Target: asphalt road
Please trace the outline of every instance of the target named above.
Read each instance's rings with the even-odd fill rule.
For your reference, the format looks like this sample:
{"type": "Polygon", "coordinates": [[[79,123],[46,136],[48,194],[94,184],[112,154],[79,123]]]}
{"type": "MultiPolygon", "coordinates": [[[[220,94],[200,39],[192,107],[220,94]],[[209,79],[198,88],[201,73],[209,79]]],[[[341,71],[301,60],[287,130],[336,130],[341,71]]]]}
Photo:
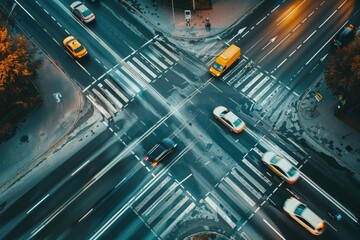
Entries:
{"type": "Polygon", "coordinates": [[[70,239],[172,239],[207,228],[235,238],[278,239],[311,239],[312,235],[300,227],[283,212],[282,203],[290,196],[297,196],[327,221],[327,230],[317,239],[356,239],[359,232],[356,216],[360,214],[357,202],[360,193],[350,191],[320,166],[322,161],[327,161],[306,148],[306,150],[271,131],[288,108],[312,84],[310,74],[320,74],[322,58],[329,52],[328,43],[347,17],[351,15],[352,3],[345,4],[341,14],[328,18],[338,7],[335,1],[286,3],[273,13],[264,7],[247,18],[219,41],[206,44],[217,47],[205,48],[192,56],[166,39],[153,33],[120,5],[112,2],[91,6],[97,16],[96,23],[85,26],[73,18],[67,7],[70,2],[42,1],[34,3],[24,0],[16,11],[16,21],[40,46],[57,63],[84,88],[84,95],[96,98],[95,107],[103,106],[111,117],[103,122],[109,127],[106,131],[51,174],[44,177],[43,181],[12,203],[0,214],[1,238],[70,239]],[[302,178],[294,185],[289,185],[275,175],[261,163],[261,156],[269,150],[281,153],[302,170],[302,178]],[[228,39],[244,48],[243,57],[219,81],[208,74],[208,67],[214,56],[224,48],[228,39]],[[224,105],[239,115],[247,124],[246,130],[238,135],[232,133],[212,117],[212,110],[219,105],[224,105]],[[154,145],[166,137],[172,138],[180,145],[166,160],[156,167],[152,167],[142,159],[154,145]],[[62,39],[70,34],[76,36],[87,47],[90,54],[86,59],[75,61],[62,47],[62,39]],[[343,222],[337,223],[327,216],[327,210],[335,205],[347,212],[343,222]],[[99,96],[94,89],[107,96],[103,85],[117,101],[109,97],[118,111],[113,111],[99,96]],[[252,31],[237,34],[245,26],[252,31]],[[256,64],[250,68],[244,67],[252,61],[256,64]],[[295,16],[298,21],[290,21],[295,16]]]}

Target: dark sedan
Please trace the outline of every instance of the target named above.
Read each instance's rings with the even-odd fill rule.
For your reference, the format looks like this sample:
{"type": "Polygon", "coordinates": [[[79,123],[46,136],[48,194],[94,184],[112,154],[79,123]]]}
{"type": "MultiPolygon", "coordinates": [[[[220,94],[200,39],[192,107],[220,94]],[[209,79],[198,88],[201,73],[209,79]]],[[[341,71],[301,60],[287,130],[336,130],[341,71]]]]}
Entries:
{"type": "Polygon", "coordinates": [[[160,162],[169,154],[174,151],[177,146],[177,142],[176,144],[172,139],[166,138],[161,141],[161,142],[156,144],[148,153],[145,157],[144,160],[150,162],[152,166],[156,166],[160,162]]]}

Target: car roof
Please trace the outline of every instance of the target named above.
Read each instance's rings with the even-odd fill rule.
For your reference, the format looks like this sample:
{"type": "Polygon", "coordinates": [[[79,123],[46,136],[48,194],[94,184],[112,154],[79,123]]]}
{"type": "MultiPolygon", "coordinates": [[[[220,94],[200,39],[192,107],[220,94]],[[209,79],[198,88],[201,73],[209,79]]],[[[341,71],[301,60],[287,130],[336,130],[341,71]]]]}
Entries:
{"type": "Polygon", "coordinates": [[[275,157],[279,159],[279,161],[273,165],[279,166],[282,169],[287,172],[293,167],[294,167],[288,160],[280,156],[276,155],[275,157]]]}
{"type": "Polygon", "coordinates": [[[238,119],[240,118],[234,114],[234,113],[230,111],[224,115],[224,118],[228,119],[229,121],[233,123],[234,122],[238,119]]]}
{"type": "Polygon", "coordinates": [[[148,153],[148,156],[150,160],[151,161],[155,160],[157,157],[165,151],[167,151],[174,146],[175,142],[172,140],[168,138],[166,138],[161,141],[161,142],[156,144],[148,153]]]}
{"type": "Polygon", "coordinates": [[[81,46],[82,46],[77,39],[73,38],[74,39],[68,39],[70,40],[66,42],[66,45],[70,46],[72,49],[76,49],[81,46]]]}
{"type": "Polygon", "coordinates": [[[152,160],[157,157],[159,156],[157,155],[159,155],[167,149],[163,146],[164,145],[158,143],[158,144],[155,145],[153,149],[148,153],[150,154],[148,154],[151,160],[152,160]]]}
{"type": "Polygon", "coordinates": [[[349,34],[350,32],[354,32],[355,31],[355,27],[354,26],[350,24],[351,25],[346,26],[341,32],[339,35],[339,36],[343,36],[349,34]]]}
{"type": "Polygon", "coordinates": [[[279,167],[283,170],[288,174],[288,173],[292,167],[293,168],[297,169],[295,167],[290,161],[283,157],[274,153],[275,152],[266,152],[263,156],[263,161],[264,161],[269,164],[274,165],[279,167]],[[276,159],[279,161],[272,161],[276,159]]]}
{"type": "Polygon", "coordinates": [[[302,213],[301,216],[306,220],[316,227],[318,224],[318,223],[323,221],[323,219],[322,219],[309,208],[307,206],[302,213]]]}
{"type": "Polygon", "coordinates": [[[82,5],[78,5],[76,8],[81,12],[84,13],[90,10],[83,4],[80,4],[82,5]]]}
{"type": "Polygon", "coordinates": [[[172,148],[173,147],[175,143],[172,139],[168,138],[166,138],[162,140],[161,143],[163,145],[168,148],[172,148]]]}

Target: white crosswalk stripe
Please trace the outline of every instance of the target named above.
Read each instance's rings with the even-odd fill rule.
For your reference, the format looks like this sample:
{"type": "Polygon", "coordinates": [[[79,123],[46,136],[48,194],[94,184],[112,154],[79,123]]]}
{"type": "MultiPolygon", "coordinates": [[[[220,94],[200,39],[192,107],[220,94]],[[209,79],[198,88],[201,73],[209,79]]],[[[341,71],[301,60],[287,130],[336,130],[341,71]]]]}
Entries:
{"type": "Polygon", "coordinates": [[[144,197],[137,200],[133,205],[133,209],[154,232],[162,238],[165,238],[177,224],[187,216],[196,206],[193,199],[189,193],[184,191],[180,183],[167,174],[163,179],[158,179],[159,183],[146,191],[149,191],[144,197]]]}
{"type": "Polygon", "coordinates": [[[135,57],[133,59],[140,67],[141,65],[141,69],[142,67],[146,72],[150,74],[152,78],[156,78],[157,75],[153,72],[138,59],[135,57]]]}
{"type": "Polygon", "coordinates": [[[227,177],[226,176],[225,181],[226,183],[235,190],[237,194],[241,197],[252,207],[256,204],[255,203],[246,193],[231,180],[227,177]]]}
{"type": "Polygon", "coordinates": [[[129,99],[117,88],[107,79],[104,80],[104,81],[111,89],[113,91],[126,103],[128,103],[129,99]]]}
{"type": "Polygon", "coordinates": [[[143,89],[145,88],[145,84],[143,83],[142,83],[141,79],[137,77],[137,75],[132,68],[131,70],[128,64],[127,66],[123,65],[122,67],[121,65],[121,70],[127,74],[127,75],[131,77],[131,79],[130,81],[130,79],[124,76],[124,74],[120,73],[120,71],[116,72],[119,74],[122,74],[124,79],[126,79],[126,80],[131,87],[138,93],[143,89]],[[135,80],[138,85],[137,85],[133,83],[135,82],[131,81],[132,80],[135,80]],[[141,88],[138,87],[139,84],[141,88]]]}
{"type": "Polygon", "coordinates": [[[156,47],[157,46],[161,49],[168,55],[173,58],[176,62],[180,60],[177,56],[167,49],[162,44],[157,41],[155,43],[156,47]]]}
{"type": "Polygon", "coordinates": [[[261,72],[255,76],[246,86],[241,89],[242,92],[246,92],[255,82],[263,76],[263,72],[262,74],[261,72]]]}
{"type": "Polygon", "coordinates": [[[269,82],[271,83],[267,84],[263,90],[261,90],[261,92],[256,95],[253,99],[255,102],[259,102],[258,101],[271,87],[275,84],[273,82],[269,82]]]}
{"type": "MultiPolygon", "coordinates": [[[[132,63],[129,61],[127,62],[128,64],[135,72],[149,83],[152,81],[142,72],[132,63]]],[[[145,85],[141,82],[140,78],[139,81],[136,81],[143,87],[141,88],[145,88],[145,85]]],[[[135,75],[134,77],[133,73],[132,76],[135,78],[133,79],[137,79],[135,75]]]]}
{"type": "MultiPolygon", "coordinates": [[[[228,197],[233,200],[242,211],[242,212],[247,213],[249,210],[248,206],[244,204],[242,200],[238,197],[235,194],[229,187],[221,183],[219,185],[219,189],[228,197]]],[[[214,191],[210,194],[213,196],[224,206],[228,209],[237,220],[241,219],[241,217],[233,208],[214,191]]]]}
{"type": "Polygon", "coordinates": [[[235,171],[232,171],[231,173],[236,179],[239,182],[245,187],[258,199],[259,199],[263,196],[255,189],[242,177],[235,171]]]}
{"type": "Polygon", "coordinates": [[[246,95],[251,98],[266,82],[267,84],[267,81],[271,78],[267,76],[260,81],[259,80],[258,84],[246,95]]]}
{"type": "Polygon", "coordinates": [[[109,92],[109,90],[104,88],[104,87],[100,82],[98,85],[99,87],[106,95],[116,106],[118,109],[122,109],[123,108],[123,104],[113,95],[109,92]]]}
{"type": "Polygon", "coordinates": [[[172,223],[168,225],[168,226],[160,235],[160,237],[164,238],[176,225],[179,222],[195,208],[196,204],[192,202],[191,202],[189,206],[181,213],[180,214],[172,223]]]}
{"type": "Polygon", "coordinates": [[[254,166],[245,158],[241,161],[250,169],[258,176],[263,180],[270,186],[272,185],[272,182],[261,172],[254,166]]]}
{"type": "Polygon", "coordinates": [[[152,50],[150,51],[156,55],[153,56],[157,55],[157,57],[161,58],[159,59],[163,58],[166,63],[170,65],[173,65],[173,63],[170,59],[165,56],[160,52],[159,53],[158,49],[151,45],[150,44],[149,49],[152,50]]]}
{"type": "MultiPolygon", "coordinates": [[[[211,197],[215,203],[222,206],[223,209],[224,207],[224,211],[228,213],[228,215],[231,215],[231,218],[235,218],[233,219],[237,221],[242,218],[241,217],[238,211],[236,211],[232,206],[231,208],[230,204],[225,201],[224,198],[221,197],[222,193],[221,194],[221,195],[219,194],[215,191],[211,191],[211,194],[209,194],[209,197],[211,197]]],[[[222,184],[220,184],[222,188],[227,190],[226,186],[225,186],[222,184]]],[[[228,190],[229,192],[231,191],[229,190],[228,190]]],[[[220,189],[220,186],[219,187],[220,189]]]]}
{"type": "Polygon", "coordinates": [[[99,79],[97,84],[90,85],[86,90],[90,90],[95,94],[91,97],[92,103],[100,105],[96,107],[101,110],[102,113],[108,115],[105,117],[109,118],[110,113],[116,113],[130,102],[129,97],[133,98],[142,91],[147,88],[147,84],[151,84],[163,70],[166,70],[177,62],[181,60],[178,50],[172,46],[161,40],[161,38],[156,38],[158,39],[145,45],[138,51],[126,58],[126,62],[117,66],[110,70],[99,79]],[[103,103],[105,107],[98,108],[103,103]],[[95,88],[101,89],[102,94],[95,88]],[[108,113],[106,109],[110,110],[108,113]]]}
{"type": "Polygon", "coordinates": [[[234,229],[236,226],[236,225],[228,216],[217,204],[216,205],[212,199],[207,196],[205,199],[205,200],[219,215],[228,223],[230,227],[234,229]]]}
{"type": "Polygon", "coordinates": [[[242,175],[248,179],[249,179],[250,183],[256,186],[256,188],[260,190],[262,194],[263,192],[263,195],[266,191],[265,187],[264,187],[253,177],[239,165],[237,165],[235,169],[239,171],[242,175]]]}
{"type": "Polygon", "coordinates": [[[163,204],[162,208],[158,208],[157,210],[153,211],[153,213],[149,216],[151,217],[147,219],[147,223],[150,224],[157,218],[158,218],[161,213],[162,213],[174,202],[176,198],[178,198],[183,191],[180,189],[178,189],[170,198],[170,199],[163,204]]]}
{"type": "Polygon", "coordinates": [[[116,108],[110,103],[108,99],[103,96],[97,89],[93,88],[92,90],[99,99],[100,97],[100,99],[111,112],[112,114],[116,114],[118,112],[116,108]]]}
{"type": "Polygon", "coordinates": [[[177,202],[177,204],[170,209],[161,219],[154,227],[155,232],[156,231],[159,231],[161,226],[165,225],[170,218],[171,217],[187,202],[189,198],[188,196],[184,196],[181,200],[177,202]]]}

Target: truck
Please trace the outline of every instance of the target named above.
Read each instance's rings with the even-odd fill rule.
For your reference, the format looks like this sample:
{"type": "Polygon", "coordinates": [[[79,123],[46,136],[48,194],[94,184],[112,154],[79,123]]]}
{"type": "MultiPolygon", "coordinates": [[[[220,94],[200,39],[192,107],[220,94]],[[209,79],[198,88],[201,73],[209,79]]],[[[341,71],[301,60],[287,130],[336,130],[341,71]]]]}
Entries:
{"type": "Polygon", "coordinates": [[[213,64],[210,68],[210,73],[214,76],[218,77],[222,74],[240,57],[241,49],[237,46],[233,44],[232,44],[219,55],[216,58],[213,64]]]}

